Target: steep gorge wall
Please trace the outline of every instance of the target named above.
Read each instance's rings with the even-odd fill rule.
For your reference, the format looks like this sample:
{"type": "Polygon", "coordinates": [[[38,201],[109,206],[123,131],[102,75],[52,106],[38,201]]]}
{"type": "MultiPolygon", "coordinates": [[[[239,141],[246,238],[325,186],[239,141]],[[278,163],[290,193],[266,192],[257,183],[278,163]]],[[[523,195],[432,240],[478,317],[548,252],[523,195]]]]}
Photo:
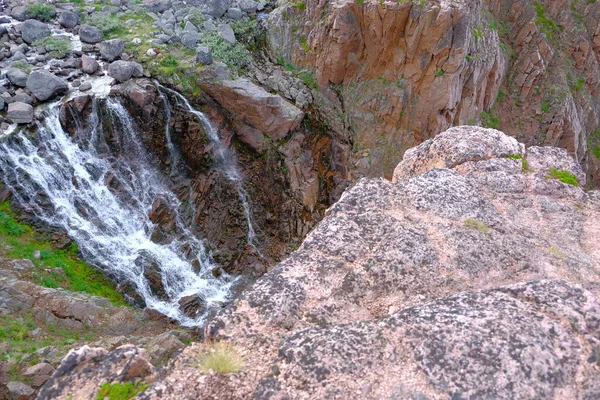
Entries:
{"type": "Polygon", "coordinates": [[[537,3],[519,1],[463,1],[415,2],[367,1],[363,2],[309,0],[295,3],[283,2],[269,17],[267,41],[273,59],[314,71],[319,94],[314,94],[316,107],[331,119],[342,119],[343,125],[333,121],[328,124],[355,146],[357,172],[372,176],[389,176],[405,150],[454,125],[478,123],[499,128],[529,145],[542,144],[564,147],[587,167],[592,179],[597,176],[597,162],[592,159],[588,138],[598,126],[597,82],[600,76],[597,23],[600,6],[594,2],[549,0],[537,3]]]}

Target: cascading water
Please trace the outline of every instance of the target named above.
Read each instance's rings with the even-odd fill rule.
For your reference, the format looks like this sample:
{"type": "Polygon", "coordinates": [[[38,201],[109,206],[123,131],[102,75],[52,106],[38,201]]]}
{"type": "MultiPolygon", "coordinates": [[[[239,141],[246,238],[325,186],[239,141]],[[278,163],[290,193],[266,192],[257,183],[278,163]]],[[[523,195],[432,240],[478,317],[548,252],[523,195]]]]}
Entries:
{"type": "MultiPolygon", "coordinates": [[[[223,169],[228,180],[234,184],[243,207],[248,229],[247,241],[257,252],[260,255],[257,245],[257,238],[255,229],[252,220],[250,204],[248,199],[248,195],[243,186],[243,181],[238,169],[235,159],[227,147],[223,145],[218,131],[208,118],[200,111],[193,108],[187,99],[179,93],[163,86],[159,82],[155,82],[159,89],[169,93],[177,98],[183,105],[188,112],[197,117],[202,124],[209,138],[213,145],[213,155],[215,160],[223,169]]],[[[167,126],[166,131],[169,150],[174,149],[167,126]]],[[[165,104],[165,108],[170,110],[168,98],[161,92],[161,98],[165,104]]]]}
{"type": "Polygon", "coordinates": [[[119,282],[130,282],[149,307],[188,326],[201,325],[206,313],[191,315],[182,311],[179,302],[184,297],[197,295],[207,309],[229,298],[232,279],[226,273],[217,278],[211,274],[214,264],[185,214],[185,207],[168,187],[166,179],[153,167],[148,155],[138,137],[135,125],[123,106],[114,100],[94,100],[91,119],[87,131],[80,129],[74,139],[63,130],[59,121],[59,107],[53,107],[42,123],[38,123],[37,132],[31,136],[19,131],[0,144],[0,171],[18,203],[52,226],[63,228],[77,244],[87,260],[96,265],[119,282]],[[163,245],[150,239],[156,227],[149,215],[158,198],[174,213],[171,240],[163,245]],[[158,294],[153,291],[146,276],[148,263],[159,266],[153,272],[159,274],[164,293],[158,294]],[[106,140],[104,124],[108,124],[117,133],[115,140],[106,140]]]}

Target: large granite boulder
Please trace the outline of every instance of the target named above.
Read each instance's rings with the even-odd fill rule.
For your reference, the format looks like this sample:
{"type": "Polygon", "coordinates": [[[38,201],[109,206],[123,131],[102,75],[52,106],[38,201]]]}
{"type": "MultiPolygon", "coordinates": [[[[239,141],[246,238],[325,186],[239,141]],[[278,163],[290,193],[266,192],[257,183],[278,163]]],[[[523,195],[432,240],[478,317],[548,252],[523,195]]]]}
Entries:
{"type": "Polygon", "coordinates": [[[39,101],[45,101],[58,95],[66,93],[69,88],[68,83],[63,79],[49,72],[42,70],[34,71],[27,78],[26,86],[39,101]]]}
{"type": "Polygon", "coordinates": [[[50,35],[51,33],[49,26],[45,23],[33,19],[29,19],[24,22],[21,26],[21,33],[23,41],[30,44],[50,35]]]}

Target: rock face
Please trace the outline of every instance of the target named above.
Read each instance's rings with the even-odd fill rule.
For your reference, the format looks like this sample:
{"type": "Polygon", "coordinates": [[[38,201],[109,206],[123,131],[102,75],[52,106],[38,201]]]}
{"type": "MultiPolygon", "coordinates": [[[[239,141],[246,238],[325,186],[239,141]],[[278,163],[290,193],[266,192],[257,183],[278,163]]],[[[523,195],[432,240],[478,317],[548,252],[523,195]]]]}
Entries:
{"type": "Polygon", "coordinates": [[[563,149],[533,148],[525,153],[523,145],[497,131],[459,126],[410,151],[396,170],[394,183],[380,179],[363,179],[345,193],[296,253],[266,274],[229,307],[218,313],[205,329],[206,338],[229,340],[245,352],[245,369],[232,379],[203,374],[193,367],[195,358],[206,344],[189,345],[158,381],[140,396],[144,399],[209,398],[383,398],[391,396],[399,398],[594,398],[600,396],[599,373],[594,364],[600,339],[600,247],[597,222],[600,217],[600,195],[549,177],[549,170],[561,167],[583,180],[582,170],[563,149]],[[448,161],[438,156],[447,151],[448,161]]]}
{"type": "Polygon", "coordinates": [[[49,72],[41,70],[32,72],[28,77],[26,84],[27,87],[36,98],[41,101],[45,101],[58,95],[66,93],[68,91],[69,87],[65,80],[49,72]]]}
{"type": "Polygon", "coordinates": [[[438,2],[386,1],[367,0],[363,2],[307,0],[302,8],[284,2],[268,16],[267,40],[273,60],[282,60],[295,66],[313,71],[319,85],[314,103],[329,125],[342,137],[351,138],[358,154],[365,153],[365,162],[357,163],[357,170],[364,175],[390,177],[404,151],[454,125],[471,124],[475,122],[499,128],[528,145],[551,145],[565,148],[595,176],[600,176],[600,162],[592,153],[593,148],[600,148],[600,139],[591,147],[588,138],[598,126],[600,103],[597,89],[600,73],[597,21],[600,16],[600,4],[596,2],[574,3],[571,12],[563,12],[564,1],[550,0],[540,4],[518,0],[485,2],[456,0],[438,2]]]}
{"type": "Polygon", "coordinates": [[[246,78],[239,78],[235,80],[225,79],[215,79],[209,75],[209,78],[205,78],[201,83],[201,87],[235,117],[240,120],[253,126],[274,140],[279,140],[285,137],[291,130],[295,129],[304,117],[304,113],[299,109],[278,95],[273,95],[261,87],[256,85],[246,78]]]}
{"type": "Polygon", "coordinates": [[[30,44],[43,38],[50,35],[51,33],[50,29],[47,24],[33,19],[29,19],[24,22],[21,26],[21,32],[23,41],[30,44]]]}

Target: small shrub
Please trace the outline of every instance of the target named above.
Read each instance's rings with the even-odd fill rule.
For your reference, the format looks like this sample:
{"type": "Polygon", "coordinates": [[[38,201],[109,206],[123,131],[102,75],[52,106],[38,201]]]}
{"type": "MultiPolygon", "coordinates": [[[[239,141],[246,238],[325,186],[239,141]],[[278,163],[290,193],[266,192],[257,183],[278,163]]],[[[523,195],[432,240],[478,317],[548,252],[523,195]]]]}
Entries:
{"type": "Polygon", "coordinates": [[[520,154],[513,154],[515,155],[510,155],[505,157],[508,158],[517,160],[521,160],[522,167],[522,171],[528,171],[529,169],[528,163],[526,158],[525,158],[520,154]]]}
{"type": "Polygon", "coordinates": [[[26,13],[34,19],[38,19],[44,21],[50,21],[55,14],[55,8],[53,5],[40,2],[34,2],[36,3],[31,3],[27,6],[26,13]]]}
{"type": "Polygon", "coordinates": [[[134,398],[137,394],[146,390],[148,386],[146,383],[142,382],[137,383],[129,382],[123,383],[106,383],[101,386],[98,394],[95,400],[103,400],[107,399],[112,400],[129,400],[134,398]]]}
{"type": "Polygon", "coordinates": [[[488,111],[490,112],[482,112],[481,117],[483,126],[487,128],[499,129],[500,125],[500,121],[499,118],[493,115],[492,111],[488,111]]]}
{"type": "Polygon", "coordinates": [[[224,342],[216,342],[211,344],[208,352],[201,354],[197,357],[198,367],[201,371],[206,372],[213,371],[217,373],[224,374],[235,373],[240,371],[243,365],[243,362],[237,351],[231,344],[224,342]]]}
{"type": "Polygon", "coordinates": [[[251,60],[250,52],[239,42],[232,44],[221,38],[217,32],[207,32],[202,39],[202,44],[203,44],[211,49],[213,56],[216,60],[224,62],[234,74],[240,75],[247,67],[251,60]]]}
{"type": "Polygon", "coordinates": [[[33,67],[29,64],[23,61],[18,60],[20,61],[15,61],[10,64],[10,67],[19,69],[24,72],[28,74],[29,73],[33,70],[33,67]]]}
{"type": "Polygon", "coordinates": [[[124,26],[120,19],[113,15],[97,15],[92,17],[87,21],[87,23],[96,27],[101,30],[105,34],[116,34],[114,35],[123,34],[125,31],[124,26]]]}
{"type": "Polygon", "coordinates": [[[192,7],[194,8],[191,8],[187,17],[187,20],[193,24],[197,26],[201,25],[204,21],[204,15],[198,8],[192,7]]]}
{"type": "Polygon", "coordinates": [[[487,234],[491,232],[491,229],[484,223],[478,220],[471,218],[467,218],[464,222],[464,226],[468,228],[475,229],[483,233],[487,234]]]}
{"type": "Polygon", "coordinates": [[[11,216],[11,215],[4,211],[0,211],[0,234],[5,234],[11,236],[19,236],[27,232],[27,227],[16,222],[11,216]]]}
{"type": "Polygon", "coordinates": [[[476,28],[473,30],[473,34],[476,40],[477,41],[478,41],[483,38],[483,33],[481,29],[480,28],[476,28]]]}
{"type": "Polygon", "coordinates": [[[70,40],[66,39],[57,39],[49,36],[44,38],[33,43],[36,46],[44,47],[48,51],[50,56],[54,58],[63,58],[67,56],[72,50],[72,44],[70,40]]]}
{"type": "Polygon", "coordinates": [[[299,79],[303,81],[304,84],[312,88],[317,88],[316,80],[313,71],[305,69],[300,71],[299,71],[297,75],[299,79]]]}
{"type": "Polygon", "coordinates": [[[293,7],[297,9],[302,12],[303,12],[306,10],[306,6],[304,2],[300,0],[293,3],[292,6],[293,7]]]}
{"type": "Polygon", "coordinates": [[[575,175],[569,172],[570,171],[562,170],[552,169],[546,178],[549,179],[557,179],[566,184],[572,185],[575,186],[579,186],[579,183],[575,175]]]}
{"type": "Polygon", "coordinates": [[[551,103],[550,99],[544,99],[541,104],[541,111],[544,113],[546,113],[550,111],[551,107],[551,103]]]}

